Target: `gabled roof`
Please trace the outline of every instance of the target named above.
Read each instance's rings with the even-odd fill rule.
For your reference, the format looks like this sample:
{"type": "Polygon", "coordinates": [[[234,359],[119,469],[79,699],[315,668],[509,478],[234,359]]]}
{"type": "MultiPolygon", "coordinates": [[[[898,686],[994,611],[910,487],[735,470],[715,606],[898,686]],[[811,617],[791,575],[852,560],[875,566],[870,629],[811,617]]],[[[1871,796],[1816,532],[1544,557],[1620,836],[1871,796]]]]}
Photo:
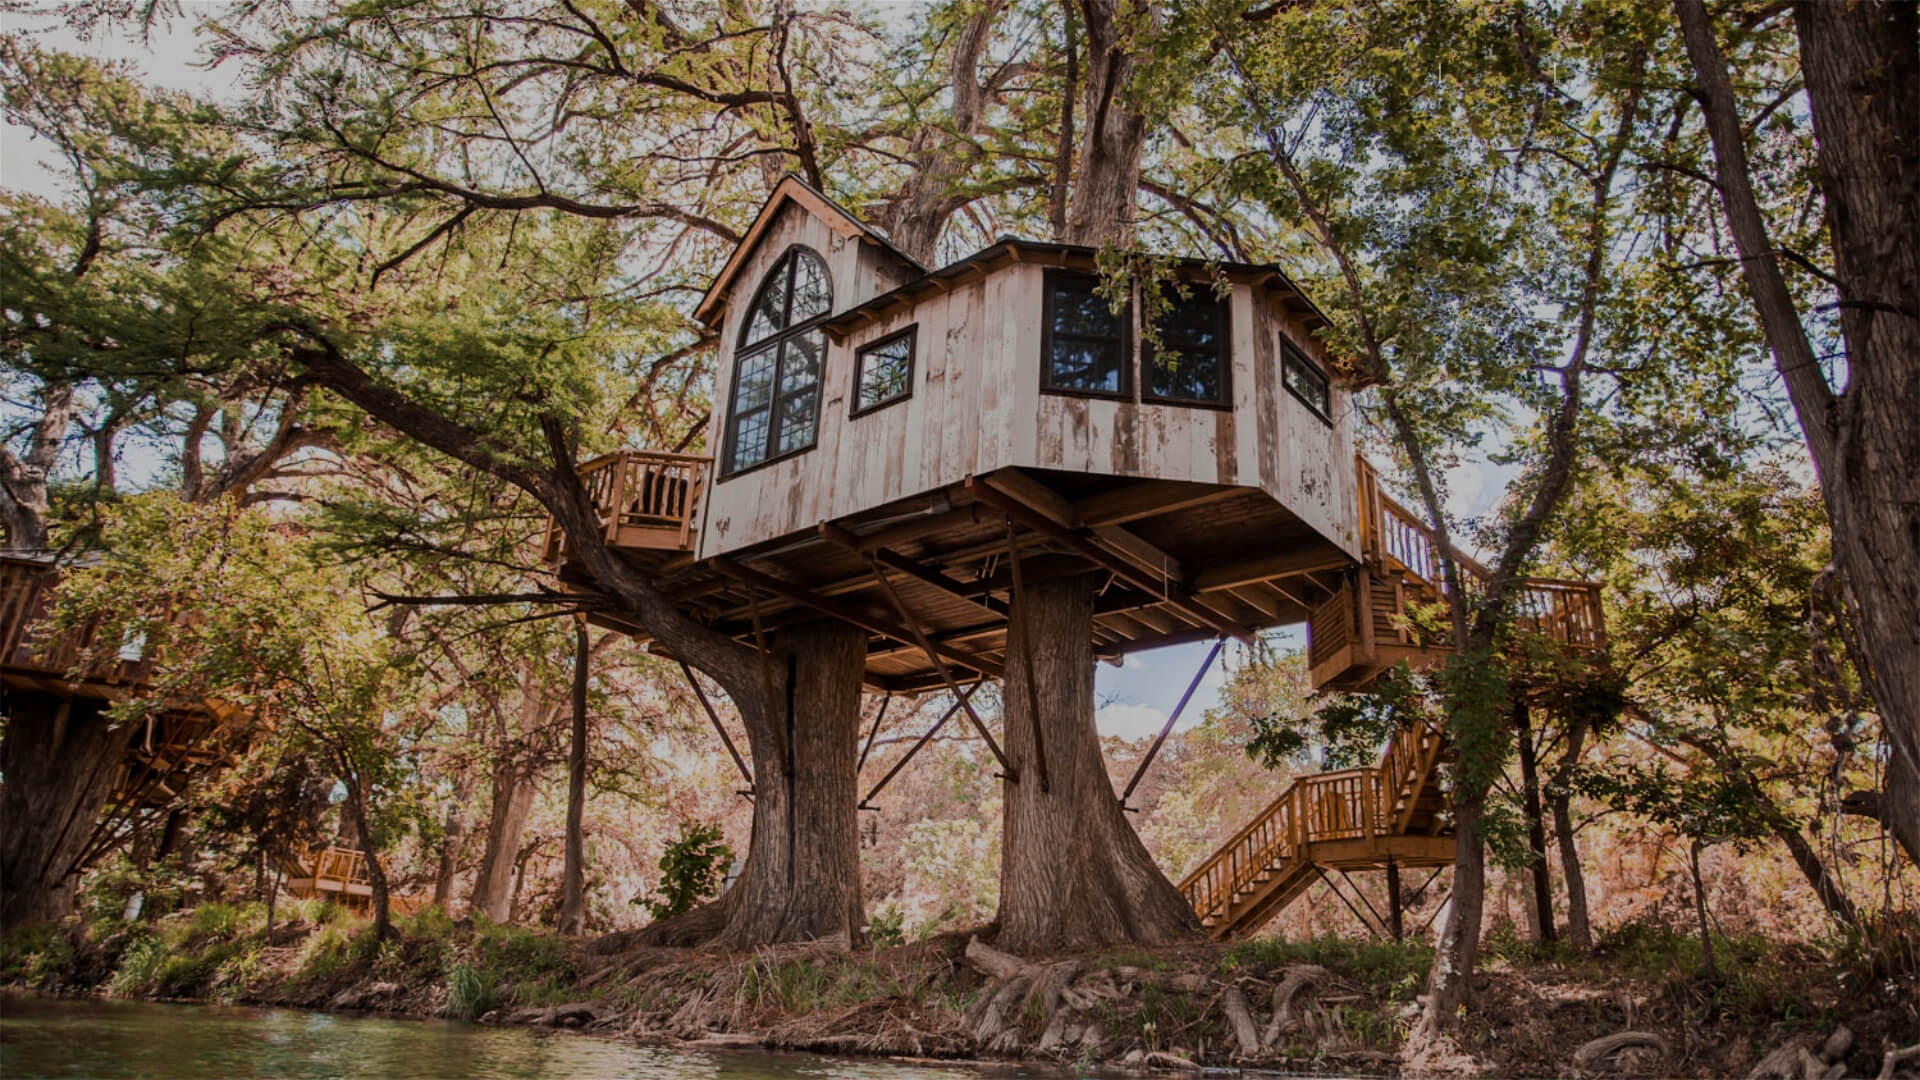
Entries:
{"type": "Polygon", "coordinates": [[[749,228],[705,293],[695,311],[695,317],[709,328],[717,328],[720,309],[734,280],[784,205],[794,203],[821,220],[841,236],[871,242],[884,249],[915,272],[926,274],[927,267],[892,244],[887,238],[794,174],[788,174],[776,185],[749,228]]]}
{"type": "MultiPolygon", "coordinates": [[[[1006,235],[992,245],[938,269],[923,272],[921,276],[833,316],[822,325],[836,339],[918,302],[1016,262],[1090,270],[1097,266],[1098,247],[1024,240],[1006,235]]],[[[1186,275],[1203,278],[1218,274],[1229,279],[1272,288],[1311,331],[1331,325],[1329,320],[1278,266],[1197,259],[1179,259],[1172,265],[1186,275]]]]}

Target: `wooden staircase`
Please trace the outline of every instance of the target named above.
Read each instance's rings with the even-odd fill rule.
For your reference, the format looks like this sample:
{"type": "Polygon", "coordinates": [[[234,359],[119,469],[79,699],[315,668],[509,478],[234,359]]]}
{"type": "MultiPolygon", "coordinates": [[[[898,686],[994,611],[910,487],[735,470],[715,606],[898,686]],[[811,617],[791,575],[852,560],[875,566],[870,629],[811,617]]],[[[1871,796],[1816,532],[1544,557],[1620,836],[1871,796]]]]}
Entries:
{"type": "MultiPolygon", "coordinates": [[[[1446,865],[1453,861],[1453,839],[1439,767],[1450,751],[1441,732],[1423,724],[1398,730],[1377,766],[1301,777],[1178,885],[1215,940],[1251,934],[1329,871],[1446,865]]],[[[1343,586],[1314,610],[1309,621],[1308,673],[1314,689],[1363,690],[1402,662],[1417,668],[1439,667],[1456,649],[1444,617],[1450,598],[1442,579],[1439,539],[1419,518],[1385,493],[1371,464],[1356,459],[1362,562],[1349,571],[1343,586]]],[[[1514,628],[1573,656],[1603,656],[1605,636],[1599,583],[1529,577],[1517,598],[1514,628]]],[[[1482,586],[1490,571],[1456,548],[1452,552],[1469,594],[1482,586]]]]}
{"type": "Polygon", "coordinates": [[[1398,730],[1377,766],[1317,774],[1299,779],[1178,885],[1211,936],[1219,941],[1252,933],[1331,869],[1374,869],[1386,866],[1389,859],[1404,867],[1445,865],[1453,860],[1453,842],[1437,768],[1449,750],[1441,733],[1424,724],[1398,730]]]}

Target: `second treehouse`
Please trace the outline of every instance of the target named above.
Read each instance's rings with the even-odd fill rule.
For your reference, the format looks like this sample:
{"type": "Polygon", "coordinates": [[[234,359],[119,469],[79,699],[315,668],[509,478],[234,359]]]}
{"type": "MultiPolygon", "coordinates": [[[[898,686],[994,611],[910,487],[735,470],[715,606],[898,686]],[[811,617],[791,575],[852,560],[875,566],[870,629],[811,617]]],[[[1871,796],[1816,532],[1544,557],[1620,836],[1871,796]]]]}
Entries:
{"type": "MultiPolygon", "coordinates": [[[[1218,637],[1252,642],[1263,629],[1306,623],[1313,686],[1357,690],[1402,661],[1431,667],[1451,652],[1444,635],[1422,635],[1408,613],[1446,600],[1431,533],[1385,493],[1355,448],[1350,402],[1317,337],[1327,320],[1277,267],[1172,259],[1154,268],[1160,285],[1112,284],[1095,250],[1007,238],[947,266],[929,270],[795,177],[780,183],[696,311],[719,340],[711,456],[624,449],[581,467],[609,546],[652,575],[681,609],[748,644],[827,616],[865,634],[864,683],[882,693],[954,692],[1032,661],[1012,651],[1023,597],[1056,581],[1092,580],[1091,656],[1116,662],[1131,651],[1218,637]]],[[[1199,919],[1216,937],[1250,932],[1329,868],[1435,865],[1452,859],[1441,772],[1446,750],[1436,732],[1399,734],[1379,767],[1294,785],[1180,887],[1199,919]]],[[[1574,651],[1598,652],[1604,640],[1596,585],[1538,580],[1524,590],[1522,626],[1574,651]]],[[[556,528],[546,550],[563,581],[587,585],[556,528]]],[[[1018,774],[984,725],[978,730],[1010,779],[1018,774]]],[[[600,614],[595,620],[646,639],[643,629],[600,614]]]]}

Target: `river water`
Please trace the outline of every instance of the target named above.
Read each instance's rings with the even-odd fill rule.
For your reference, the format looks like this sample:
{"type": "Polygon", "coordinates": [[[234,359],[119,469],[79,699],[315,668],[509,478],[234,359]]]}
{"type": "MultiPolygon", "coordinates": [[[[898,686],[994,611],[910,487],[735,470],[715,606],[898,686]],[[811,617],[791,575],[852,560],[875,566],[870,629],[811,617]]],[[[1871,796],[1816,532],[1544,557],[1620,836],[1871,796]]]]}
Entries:
{"type": "Polygon", "coordinates": [[[0,996],[0,1078],[84,1077],[93,1080],[226,1080],[231,1077],[282,1080],[342,1077],[501,1080],[665,1080],[965,1080],[1022,1075],[1009,1071],[726,1051],[719,1053],[645,1047],[567,1033],[433,1021],[394,1020],[266,1008],[181,1005],[0,996]]]}

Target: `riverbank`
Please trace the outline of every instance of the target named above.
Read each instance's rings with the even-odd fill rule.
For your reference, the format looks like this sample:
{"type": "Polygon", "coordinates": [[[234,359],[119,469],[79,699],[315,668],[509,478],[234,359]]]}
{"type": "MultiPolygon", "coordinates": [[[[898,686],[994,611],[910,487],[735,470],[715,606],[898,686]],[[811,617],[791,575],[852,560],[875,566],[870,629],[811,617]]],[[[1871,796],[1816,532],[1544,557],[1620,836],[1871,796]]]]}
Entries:
{"type": "MultiPolygon", "coordinates": [[[[398,922],[399,937],[377,944],[359,919],[320,905],[291,905],[269,931],[263,908],[211,904],[150,924],[73,924],[16,931],[0,943],[0,982],[53,993],[269,1005],[570,1028],[657,1045],[954,1059],[980,1058],[1119,1069],[1243,1066],[1348,1075],[1396,1072],[1430,957],[1426,947],[1328,939],[1291,943],[1271,940],[1040,958],[1006,957],[976,934],[950,934],[886,948],[782,946],[741,953],[631,946],[622,934],[587,940],[445,917],[433,909],[398,922]]],[[[1782,1046],[1800,1077],[1799,1048],[1850,1075],[1876,1076],[1884,1053],[1920,1033],[1920,993],[1910,936],[1885,934],[1821,951],[1749,938],[1720,941],[1720,977],[1701,976],[1697,940],[1656,928],[1629,926],[1581,956],[1494,937],[1476,986],[1478,1003],[1460,1032],[1455,1068],[1513,1075],[1746,1075],[1782,1046]],[[1624,1032],[1642,1035],[1603,1056],[1593,1041],[1624,1032]]]]}

